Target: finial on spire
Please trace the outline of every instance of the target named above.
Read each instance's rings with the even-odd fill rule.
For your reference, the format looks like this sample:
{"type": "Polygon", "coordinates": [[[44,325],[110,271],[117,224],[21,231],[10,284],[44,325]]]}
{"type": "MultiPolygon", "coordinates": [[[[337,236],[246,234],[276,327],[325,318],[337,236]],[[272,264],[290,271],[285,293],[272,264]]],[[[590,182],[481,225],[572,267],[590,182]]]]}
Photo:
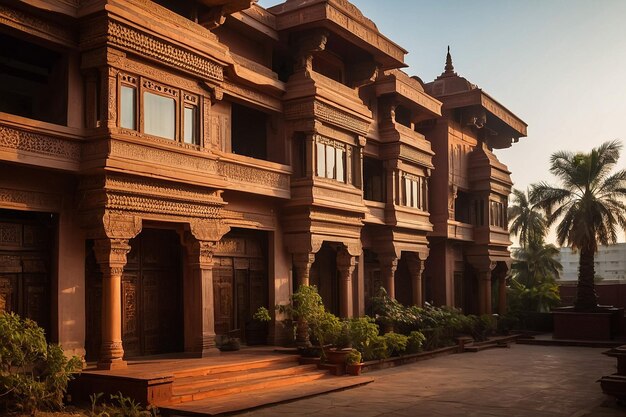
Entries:
{"type": "Polygon", "coordinates": [[[452,60],[450,52],[450,46],[448,45],[446,60],[445,69],[445,73],[452,73],[454,72],[454,68],[452,62],[452,60]]]}

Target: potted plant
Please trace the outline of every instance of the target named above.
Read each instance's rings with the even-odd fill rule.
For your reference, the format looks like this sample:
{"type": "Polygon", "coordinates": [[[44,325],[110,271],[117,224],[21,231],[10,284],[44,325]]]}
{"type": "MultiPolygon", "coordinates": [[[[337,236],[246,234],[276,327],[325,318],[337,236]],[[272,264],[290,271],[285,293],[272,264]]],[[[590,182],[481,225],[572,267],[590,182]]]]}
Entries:
{"type": "Polygon", "coordinates": [[[322,299],[315,286],[302,285],[291,297],[291,302],[288,304],[276,305],[278,312],[286,315],[296,322],[296,344],[303,354],[303,356],[311,356],[306,354],[310,352],[313,345],[311,341],[311,335],[318,346],[315,350],[319,354],[319,349],[323,346],[324,334],[324,326],[326,311],[324,307],[322,299]]]}
{"type": "Polygon", "coordinates": [[[252,315],[252,320],[246,323],[245,334],[247,345],[257,345],[266,343],[268,324],[271,321],[271,317],[269,311],[266,307],[262,306],[257,309],[257,311],[252,315]]]}
{"type": "Polygon", "coordinates": [[[325,342],[332,346],[325,349],[325,354],[328,362],[334,364],[346,365],[347,361],[347,356],[352,350],[349,326],[349,321],[341,321],[335,316],[328,312],[326,319],[322,326],[323,336],[325,342]]]}
{"type": "Polygon", "coordinates": [[[347,363],[346,370],[349,375],[357,376],[361,374],[361,370],[363,365],[362,360],[362,356],[360,352],[356,349],[352,349],[348,355],[346,359],[347,363]]]}

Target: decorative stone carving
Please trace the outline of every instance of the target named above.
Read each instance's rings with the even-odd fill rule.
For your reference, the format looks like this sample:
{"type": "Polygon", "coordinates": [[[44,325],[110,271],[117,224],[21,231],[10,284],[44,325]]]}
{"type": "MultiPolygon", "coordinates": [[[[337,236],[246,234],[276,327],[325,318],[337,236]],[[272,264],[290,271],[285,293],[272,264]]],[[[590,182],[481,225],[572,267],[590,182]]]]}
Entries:
{"type": "Polygon", "coordinates": [[[198,54],[183,49],[166,42],[153,36],[148,35],[123,24],[113,21],[108,21],[108,40],[112,44],[120,47],[157,60],[163,64],[170,65],[175,67],[202,77],[222,81],[223,79],[223,68],[218,64],[198,54]]]}
{"type": "Polygon", "coordinates": [[[159,149],[149,146],[138,144],[125,142],[118,140],[111,140],[110,144],[111,150],[111,157],[116,156],[165,165],[177,167],[183,167],[201,172],[212,173],[216,172],[217,168],[217,162],[213,159],[209,159],[205,157],[188,155],[167,150],[159,149]]]}
{"type": "Polygon", "coordinates": [[[139,234],[142,228],[142,222],[140,218],[132,215],[124,215],[107,212],[104,213],[102,220],[102,226],[106,236],[111,239],[129,239],[133,238],[139,234]]]}
{"type": "Polygon", "coordinates": [[[60,195],[37,192],[21,190],[17,190],[6,188],[0,188],[0,201],[3,207],[22,208],[27,207],[31,209],[37,209],[43,211],[57,211],[61,209],[62,199],[60,195]]]}
{"type": "Polygon", "coordinates": [[[288,190],[290,187],[290,178],[288,174],[279,173],[250,166],[246,166],[222,160],[218,164],[218,173],[228,178],[228,179],[249,184],[257,184],[262,186],[275,188],[283,190],[288,190]]]}
{"type": "Polygon", "coordinates": [[[122,276],[121,275],[127,262],[127,255],[130,251],[131,248],[128,242],[129,239],[119,238],[109,238],[107,239],[94,239],[94,254],[101,269],[105,276],[116,275],[122,276]]]}
{"type": "Polygon", "coordinates": [[[69,140],[65,140],[51,136],[31,132],[7,126],[0,126],[0,147],[21,151],[25,151],[47,155],[67,159],[73,162],[79,162],[81,155],[80,144],[69,140]]]}
{"type": "Polygon", "coordinates": [[[51,41],[74,47],[77,43],[77,39],[76,34],[71,31],[69,27],[64,27],[23,12],[15,9],[10,8],[4,5],[0,5],[0,23],[18,30],[29,33],[38,37],[42,37],[51,41]]]}
{"type": "Polygon", "coordinates": [[[190,221],[190,226],[191,234],[197,239],[201,241],[209,241],[218,242],[231,228],[219,220],[204,220],[194,219],[190,221]]]}

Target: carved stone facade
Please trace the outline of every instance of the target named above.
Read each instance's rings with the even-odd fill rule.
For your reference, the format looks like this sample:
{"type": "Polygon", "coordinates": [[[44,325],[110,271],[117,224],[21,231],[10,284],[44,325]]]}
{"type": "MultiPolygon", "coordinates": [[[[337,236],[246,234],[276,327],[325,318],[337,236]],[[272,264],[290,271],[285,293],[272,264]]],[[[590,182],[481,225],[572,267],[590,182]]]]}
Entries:
{"type": "MultiPolygon", "coordinates": [[[[182,351],[199,356],[214,354],[216,332],[243,331],[255,308],[287,302],[299,284],[316,284],[329,310],[346,317],[363,315],[369,297],[381,286],[405,304],[433,301],[489,313],[493,279],[501,285],[509,260],[505,210],[511,184],[508,171],[491,152],[526,134],[524,122],[450,69],[429,85],[400,71],[406,51],[382,35],[374,24],[347,1],[287,2],[266,10],[252,2],[226,2],[219,10],[197,1],[196,16],[146,0],[46,1],[18,1],[0,7],[0,42],[9,45],[2,62],[18,62],[16,69],[42,67],[15,79],[20,90],[33,92],[21,98],[12,84],[0,80],[0,92],[11,104],[0,116],[0,309],[12,309],[15,284],[24,279],[23,268],[41,274],[33,297],[49,310],[49,338],[106,369],[124,367],[127,356],[182,351]],[[16,254],[34,232],[58,237],[58,243],[28,259],[16,254]],[[457,278],[476,290],[463,296],[475,300],[465,304],[455,292],[457,278]],[[149,318],[161,314],[169,318],[159,324],[149,318]],[[45,88],[30,88],[34,76],[45,88]],[[20,65],[24,54],[37,58],[20,65]],[[467,86],[452,92],[450,84],[467,86]]],[[[281,327],[274,321],[267,342],[279,342],[281,327]]]]}

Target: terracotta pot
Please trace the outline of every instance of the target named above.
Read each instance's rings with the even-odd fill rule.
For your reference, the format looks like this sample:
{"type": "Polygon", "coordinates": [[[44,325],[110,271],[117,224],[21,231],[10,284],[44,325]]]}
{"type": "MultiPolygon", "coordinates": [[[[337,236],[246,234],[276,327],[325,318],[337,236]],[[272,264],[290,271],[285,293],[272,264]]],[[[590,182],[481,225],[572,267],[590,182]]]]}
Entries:
{"type": "Polygon", "coordinates": [[[352,350],[351,348],[343,349],[339,349],[331,348],[326,350],[325,349],[326,358],[327,362],[333,364],[346,364],[348,355],[352,350]]]}
{"type": "Polygon", "coordinates": [[[359,364],[349,364],[346,366],[346,370],[348,374],[353,376],[357,376],[361,374],[362,365],[364,364],[360,363],[357,363],[359,364]]]}

